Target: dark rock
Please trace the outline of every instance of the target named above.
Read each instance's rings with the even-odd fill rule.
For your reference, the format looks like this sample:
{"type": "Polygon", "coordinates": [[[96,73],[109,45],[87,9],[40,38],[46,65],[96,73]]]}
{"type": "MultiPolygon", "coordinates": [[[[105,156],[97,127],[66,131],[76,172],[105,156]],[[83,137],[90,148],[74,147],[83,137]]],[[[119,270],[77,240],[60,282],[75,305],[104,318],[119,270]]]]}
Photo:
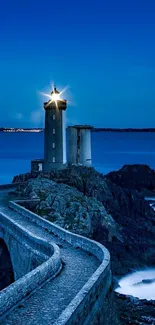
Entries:
{"type": "Polygon", "coordinates": [[[124,165],[120,170],[108,173],[105,177],[114,183],[124,188],[132,189],[136,190],[140,192],[145,196],[153,194],[155,195],[155,171],[152,169],[147,165],[124,165]]]}
{"type": "Polygon", "coordinates": [[[38,174],[36,173],[27,173],[25,174],[21,174],[14,176],[12,183],[16,183],[25,182],[29,180],[31,178],[37,178],[38,174]]]}
{"type": "MultiPolygon", "coordinates": [[[[111,240],[112,236],[122,237],[119,233],[119,226],[114,220],[111,215],[107,213],[102,203],[98,201],[94,198],[90,198],[84,195],[80,192],[74,188],[65,184],[58,184],[51,180],[43,178],[39,178],[35,179],[30,179],[28,183],[24,187],[20,188],[22,196],[27,197],[34,200],[38,199],[40,200],[36,203],[35,210],[31,202],[29,208],[48,220],[53,222],[64,228],[82,235],[92,238],[97,229],[99,224],[105,228],[107,241],[111,240]]],[[[19,188],[15,191],[19,194],[19,188]]]]}
{"type": "Polygon", "coordinates": [[[155,301],[151,300],[149,301],[145,300],[141,300],[137,298],[134,298],[130,296],[122,295],[118,293],[115,293],[115,299],[117,306],[118,312],[120,316],[120,321],[122,325],[155,325],[155,301]]]}
{"type": "Polygon", "coordinates": [[[2,290],[6,287],[10,285],[10,284],[14,282],[14,277],[12,264],[9,252],[6,245],[2,239],[0,239],[0,290],[2,290]]]}
{"type": "Polygon", "coordinates": [[[48,177],[49,177],[55,181],[64,183],[76,188],[85,195],[90,197],[94,197],[103,204],[109,214],[111,214],[114,219],[119,225],[122,230],[121,232],[122,236],[122,240],[116,236],[114,236],[111,242],[107,242],[105,228],[98,224],[98,228],[94,234],[94,238],[104,244],[109,250],[111,254],[112,264],[112,270],[114,274],[124,274],[140,266],[155,264],[155,243],[154,239],[155,229],[155,214],[153,210],[149,205],[137,191],[120,187],[113,183],[101,174],[94,170],[95,169],[81,166],[82,167],[73,167],[51,173],[48,177]]]}
{"type": "Polygon", "coordinates": [[[136,283],[132,285],[135,286],[143,284],[150,284],[155,282],[155,278],[153,279],[144,279],[141,281],[137,283],[136,283]]]}

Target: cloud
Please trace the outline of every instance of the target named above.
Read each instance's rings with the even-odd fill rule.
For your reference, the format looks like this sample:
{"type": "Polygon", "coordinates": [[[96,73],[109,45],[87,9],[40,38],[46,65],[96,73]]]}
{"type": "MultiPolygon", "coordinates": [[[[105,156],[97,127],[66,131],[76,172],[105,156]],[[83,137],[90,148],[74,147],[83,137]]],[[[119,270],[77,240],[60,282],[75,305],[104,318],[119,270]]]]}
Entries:
{"type": "Polygon", "coordinates": [[[23,118],[23,114],[19,112],[15,114],[15,119],[20,120],[24,119],[23,118]]]}
{"type": "Polygon", "coordinates": [[[33,126],[37,127],[44,124],[44,112],[43,108],[36,110],[31,112],[30,116],[30,120],[33,125],[33,126]]]}

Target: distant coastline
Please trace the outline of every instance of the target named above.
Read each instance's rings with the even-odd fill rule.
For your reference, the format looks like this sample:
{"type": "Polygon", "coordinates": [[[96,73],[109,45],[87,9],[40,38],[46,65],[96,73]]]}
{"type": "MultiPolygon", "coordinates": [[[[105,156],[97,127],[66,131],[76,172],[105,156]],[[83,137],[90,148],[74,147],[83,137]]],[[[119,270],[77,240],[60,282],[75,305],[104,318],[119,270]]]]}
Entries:
{"type": "MultiPolygon", "coordinates": [[[[155,128],[94,128],[96,127],[92,128],[91,132],[155,132],[155,128]]],[[[9,128],[1,127],[0,130],[0,132],[43,132],[44,130],[44,128],[9,128]]]]}
{"type": "Polygon", "coordinates": [[[45,130],[42,128],[5,128],[1,127],[0,130],[0,132],[42,132],[45,130]]]}
{"type": "Polygon", "coordinates": [[[94,128],[93,127],[92,132],[155,132],[155,128],[94,128]]]}

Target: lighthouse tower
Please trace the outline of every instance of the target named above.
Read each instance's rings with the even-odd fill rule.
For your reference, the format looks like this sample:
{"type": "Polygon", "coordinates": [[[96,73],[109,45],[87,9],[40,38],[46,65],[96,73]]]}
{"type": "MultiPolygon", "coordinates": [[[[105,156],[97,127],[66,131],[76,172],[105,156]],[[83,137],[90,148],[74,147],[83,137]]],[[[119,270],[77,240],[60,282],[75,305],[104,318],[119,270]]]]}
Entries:
{"type": "Polygon", "coordinates": [[[48,172],[54,169],[60,169],[66,167],[66,132],[65,117],[65,113],[67,106],[67,101],[61,99],[61,95],[59,91],[55,87],[51,93],[51,98],[48,102],[44,103],[45,115],[45,123],[44,146],[44,159],[43,170],[48,172]]]}

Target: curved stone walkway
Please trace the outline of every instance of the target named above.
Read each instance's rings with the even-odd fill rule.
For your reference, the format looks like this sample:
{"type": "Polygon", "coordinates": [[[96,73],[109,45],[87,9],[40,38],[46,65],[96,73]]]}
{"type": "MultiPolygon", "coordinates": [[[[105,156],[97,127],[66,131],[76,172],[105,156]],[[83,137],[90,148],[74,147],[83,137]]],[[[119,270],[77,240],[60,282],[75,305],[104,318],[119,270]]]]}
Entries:
{"type": "Polygon", "coordinates": [[[1,211],[9,216],[10,220],[14,220],[34,234],[48,241],[54,241],[60,248],[62,260],[64,262],[64,266],[60,274],[56,278],[49,281],[42,287],[10,313],[4,320],[0,321],[0,325],[52,325],[75,296],[95,271],[100,263],[94,256],[91,256],[83,250],[74,248],[69,244],[55,236],[50,234],[44,229],[38,226],[18,213],[13,211],[7,207],[8,198],[7,197],[7,190],[0,190],[0,211],[1,211]]]}

